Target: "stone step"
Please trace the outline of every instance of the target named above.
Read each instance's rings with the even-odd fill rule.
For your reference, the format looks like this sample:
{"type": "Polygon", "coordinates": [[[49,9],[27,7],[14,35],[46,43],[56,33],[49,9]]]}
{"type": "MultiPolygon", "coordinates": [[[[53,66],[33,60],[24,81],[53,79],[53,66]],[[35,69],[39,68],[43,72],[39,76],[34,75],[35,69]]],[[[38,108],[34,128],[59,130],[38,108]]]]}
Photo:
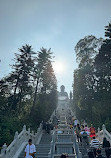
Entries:
{"type": "MultiPolygon", "coordinates": [[[[81,152],[83,156],[86,152],[86,151],[83,146],[82,147],[79,143],[79,149],[81,152]]],[[[101,152],[102,156],[106,157],[105,149],[103,148],[101,148],[101,152]]],[[[89,147],[87,150],[87,154],[88,152],[89,151],[93,151],[93,148],[89,147]]]]}
{"type": "MultiPolygon", "coordinates": [[[[50,146],[51,148],[50,144],[52,137],[51,139],[51,135],[47,134],[43,134],[41,140],[40,139],[40,144],[36,144],[35,146],[36,148],[36,152],[35,156],[38,158],[48,158],[48,154],[50,151],[50,146]]],[[[24,150],[23,150],[19,157],[20,158],[24,158],[24,150]]]]}

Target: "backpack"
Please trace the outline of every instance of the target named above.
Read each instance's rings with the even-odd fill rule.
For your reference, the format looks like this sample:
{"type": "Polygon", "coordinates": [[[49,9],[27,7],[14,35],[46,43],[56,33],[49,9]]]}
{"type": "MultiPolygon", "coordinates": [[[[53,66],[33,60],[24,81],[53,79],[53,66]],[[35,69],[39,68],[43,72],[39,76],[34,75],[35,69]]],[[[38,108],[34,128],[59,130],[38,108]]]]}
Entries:
{"type": "Polygon", "coordinates": [[[83,136],[83,139],[87,139],[87,135],[88,136],[86,132],[84,130],[83,134],[82,138],[83,136]]]}

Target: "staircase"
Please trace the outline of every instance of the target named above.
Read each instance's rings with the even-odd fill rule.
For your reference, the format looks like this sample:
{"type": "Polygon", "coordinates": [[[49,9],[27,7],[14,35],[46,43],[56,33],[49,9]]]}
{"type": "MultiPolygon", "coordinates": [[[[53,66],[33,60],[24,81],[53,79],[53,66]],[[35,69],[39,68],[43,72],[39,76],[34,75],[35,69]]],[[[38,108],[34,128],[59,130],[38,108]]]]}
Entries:
{"type": "MultiPolygon", "coordinates": [[[[51,136],[50,134],[44,133],[42,136],[41,141],[40,139],[40,143],[35,145],[36,147],[36,152],[35,156],[38,158],[48,158],[48,153],[50,152],[50,148],[51,136]]],[[[19,157],[20,158],[24,158],[24,149],[19,157]]]]}
{"type": "MultiPolygon", "coordinates": [[[[91,147],[89,147],[85,149],[81,144],[80,142],[79,144],[79,150],[81,151],[82,155],[83,158],[88,158],[88,152],[93,152],[93,148],[91,147]]],[[[105,149],[103,148],[101,147],[103,146],[100,146],[101,149],[101,153],[103,157],[106,157],[105,149]]]]}
{"type": "Polygon", "coordinates": [[[44,133],[42,136],[40,143],[37,145],[36,144],[36,149],[37,153],[36,154],[37,156],[35,157],[40,158],[48,158],[48,154],[50,151],[50,149],[51,145],[50,147],[51,139],[52,139],[50,134],[48,134],[44,133]]]}

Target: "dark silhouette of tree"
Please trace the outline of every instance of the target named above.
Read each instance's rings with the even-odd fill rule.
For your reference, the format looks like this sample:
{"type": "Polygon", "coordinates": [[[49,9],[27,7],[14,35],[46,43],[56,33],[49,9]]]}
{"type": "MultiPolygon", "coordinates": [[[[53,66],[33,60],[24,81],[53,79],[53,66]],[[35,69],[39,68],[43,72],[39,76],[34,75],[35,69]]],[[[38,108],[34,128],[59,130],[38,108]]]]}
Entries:
{"type": "Polygon", "coordinates": [[[56,108],[57,102],[57,83],[55,75],[53,70],[52,63],[52,54],[51,49],[40,48],[40,52],[36,53],[32,50],[32,46],[26,44],[26,45],[19,49],[19,53],[15,54],[14,62],[16,62],[12,65],[13,71],[4,78],[3,77],[0,81],[0,133],[1,131],[0,139],[2,134],[2,140],[0,143],[1,146],[5,141],[9,144],[12,140],[15,133],[15,131],[21,131],[22,128],[25,123],[28,127],[30,127],[34,130],[36,130],[39,123],[43,120],[47,121],[55,108],[56,108]]]}
{"type": "Polygon", "coordinates": [[[110,111],[111,111],[111,79],[111,23],[109,23],[109,25],[105,27],[105,35],[106,39],[104,40],[103,44],[100,49],[99,52],[100,53],[96,56],[94,65],[95,71],[95,75],[97,79],[96,86],[96,99],[98,103],[97,110],[97,111],[100,115],[100,121],[104,123],[106,122],[104,121],[111,117],[110,111]]]}
{"type": "Polygon", "coordinates": [[[48,62],[52,62],[50,60],[52,59],[51,54],[52,54],[51,49],[48,50],[42,47],[38,53],[38,55],[36,59],[36,63],[38,64],[35,65],[34,74],[34,80],[36,83],[35,91],[34,94],[34,98],[33,105],[35,105],[37,97],[37,92],[39,92],[43,90],[44,88],[45,90],[45,85],[43,84],[43,80],[44,81],[46,76],[43,75],[45,74],[47,70],[46,71],[48,63],[48,62]]]}
{"type": "Polygon", "coordinates": [[[93,118],[93,112],[92,112],[94,101],[94,95],[95,89],[94,84],[96,79],[94,73],[94,65],[93,65],[95,58],[98,53],[98,50],[103,42],[103,40],[102,38],[98,39],[94,36],[90,35],[92,36],[88,36],[78,42],[75,48],[77,62],[79,63],[79,68],[75,70],[74,75],[73,96],[74,95],[73,97],[74,103],[73,103],[75,108],[76,114],[80,119],[84,119],[86,120],[88,118],[90,122],[93,118]]]}
{"type": "Polygon", "coordinates": [[[55,108],[57,103],[57,83],[56,79],[52,65],[52,54],[51,49],[48,50],[44,48],[41,48],[39,52],[38,51],[37,63],[35,67],[35,72],[34,76],[36,83],[34,95],[33,107],[31,113],[32,116],[33,114],[33,119],[34,121],[43,119],[47,120],[48,119],[55,108]],[[41,115],[40,113],[41,111],[41,115]]]}

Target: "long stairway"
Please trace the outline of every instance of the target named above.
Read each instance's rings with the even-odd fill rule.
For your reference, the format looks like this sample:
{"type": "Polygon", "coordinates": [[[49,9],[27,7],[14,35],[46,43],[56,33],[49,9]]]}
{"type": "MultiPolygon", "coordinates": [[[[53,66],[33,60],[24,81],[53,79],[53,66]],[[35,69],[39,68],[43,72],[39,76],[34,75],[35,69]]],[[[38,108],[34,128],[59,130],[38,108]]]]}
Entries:
{"type": "MultiPolygon", "coordinates": [[[[48,153],[50,152],[50,148],[51,136],[50,134],[44,133],[42,136],[42,137],[39,144],[36,144],[36,152],[35,156],[38,158],[48,158],[48,153]]],[[[19,157],[20,158],[24,158],[24,149],[19,157]]]]}

